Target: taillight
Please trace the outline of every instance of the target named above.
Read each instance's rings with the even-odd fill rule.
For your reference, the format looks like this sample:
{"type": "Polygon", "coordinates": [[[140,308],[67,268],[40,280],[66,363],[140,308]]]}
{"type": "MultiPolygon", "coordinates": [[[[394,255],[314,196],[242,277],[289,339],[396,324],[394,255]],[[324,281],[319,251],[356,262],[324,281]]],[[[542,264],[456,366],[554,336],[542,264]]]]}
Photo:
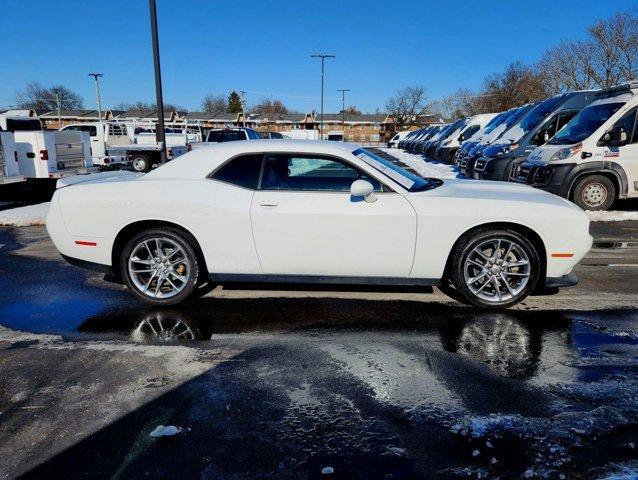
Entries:
{"type": "Polygon", "coordinates": [[[169,157],[172,157],[173,156],[173,152],[171,148],[169,148],[167,153],[169,157]]]}
{"type": "Polygon", "coordinates": [[[14,158],[17,163],[18,161],[18,152],[16,151],[14,151],[14,158]]]}
{"type": "Polygon", "coordinates": [[[109,164],[110,163],[110,159],[106,158],[105,157],[104,162],[105,164],[109,164]]]}
{"type": "Polygon", "coordinates": [[[191,144],[187,144],[187,150],[189,153],[192,149],[192,145],[191,144]]]}
{"type": "Polygon", "coordinates": [[[40,150],[40,159],[43,160],[49,160],[48,150],[44,149],[46,150],[40,150]]]}

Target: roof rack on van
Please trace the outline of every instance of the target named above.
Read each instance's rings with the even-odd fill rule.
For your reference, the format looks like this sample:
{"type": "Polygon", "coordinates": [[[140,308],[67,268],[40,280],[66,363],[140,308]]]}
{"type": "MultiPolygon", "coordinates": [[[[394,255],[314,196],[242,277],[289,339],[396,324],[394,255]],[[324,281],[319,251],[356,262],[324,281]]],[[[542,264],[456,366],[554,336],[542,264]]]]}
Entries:
{"type": "Polygon", "coordinates": [[[638,93],[634,91],[638,90],[638,80],[631,80],[629,82],[604,89],[600,90],[600,92],[596,94],[596,98],[600,98],[611,97],[616,96],[623,93],[638,93]]]}

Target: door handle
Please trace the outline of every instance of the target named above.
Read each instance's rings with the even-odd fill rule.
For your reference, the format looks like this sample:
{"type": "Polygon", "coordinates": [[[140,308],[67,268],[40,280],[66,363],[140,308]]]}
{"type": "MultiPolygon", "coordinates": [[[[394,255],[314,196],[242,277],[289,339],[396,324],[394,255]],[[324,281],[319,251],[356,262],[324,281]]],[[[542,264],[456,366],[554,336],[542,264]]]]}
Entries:
{"type": "Polygon", "coordinates": [[[278,204],[268,203],[261,203],[259,204],[261,207],[268,208],[274,208],[278,206],[278,204]]]}

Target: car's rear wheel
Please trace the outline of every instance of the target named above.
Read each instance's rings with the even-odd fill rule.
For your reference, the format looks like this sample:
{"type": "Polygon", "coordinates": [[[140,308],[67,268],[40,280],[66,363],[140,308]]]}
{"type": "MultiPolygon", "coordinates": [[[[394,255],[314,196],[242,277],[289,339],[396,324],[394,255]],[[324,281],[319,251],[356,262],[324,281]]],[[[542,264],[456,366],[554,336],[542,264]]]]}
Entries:
{"type": "Polygon", "coordinates": [[[575,203],[584,210],[606,210],[610,208],[614,201],[616,196],[616,188],[613,182],[607,177],[603,175],[589,175],[578,181],[574,188],[573,198],[575,203]]]}
{"type": "Polygon", "coordinates": [[[123,250],[120,261],[120,270],[127,286],[138,298],[155,305],[169,305],[181,302],[190,296],[197,286],[200,273],[200,263],[193,247],[192,240],[186,235],[178,230],[167,228],[155,228],[141,232],[128,241],[123,250]]]}
{"type": "Polygon", "coordinates": [[[540,266],[539,255],[534,245],[517,231],[506,229],[476,231],[461,240],[454,251],[451,266],[450,278],[456,290],[465,302],[485,309],[501,309],[515,305],[527,297],[537,284],[540,274],[540,266]]]}

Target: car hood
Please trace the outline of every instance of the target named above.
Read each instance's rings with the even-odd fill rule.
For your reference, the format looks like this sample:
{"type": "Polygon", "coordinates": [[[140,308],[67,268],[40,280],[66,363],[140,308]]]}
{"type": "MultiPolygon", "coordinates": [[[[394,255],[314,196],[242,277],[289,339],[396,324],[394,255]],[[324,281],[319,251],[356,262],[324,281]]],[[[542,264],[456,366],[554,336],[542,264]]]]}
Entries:
{"type": "Polygon", "coordinates": [[[483,200],[490,200],[516,203],[521,202],[535,204],[550,205],[583,211],[578,206],[562,198],[547,192],[525,185],[510,182],[484,181],[465,179],[444,179],[442,185],[431,190],[410,194],[416,197],[432,196],[483,200]]]}

